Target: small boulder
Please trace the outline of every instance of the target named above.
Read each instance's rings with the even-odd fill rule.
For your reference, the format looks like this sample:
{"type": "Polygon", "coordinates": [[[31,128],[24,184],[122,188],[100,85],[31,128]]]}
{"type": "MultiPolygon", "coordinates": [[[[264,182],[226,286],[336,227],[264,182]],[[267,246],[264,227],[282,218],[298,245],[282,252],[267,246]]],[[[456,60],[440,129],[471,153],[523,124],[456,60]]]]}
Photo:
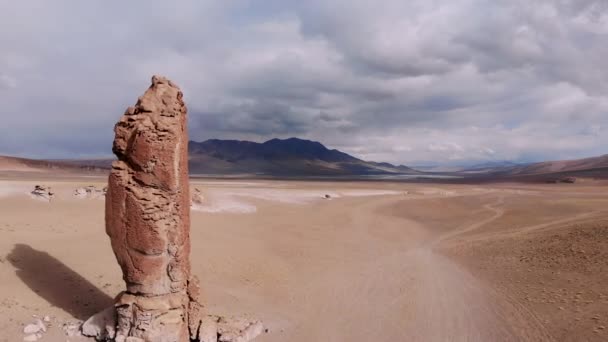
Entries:
{"type": "Polygon", "coordinates": [[[85,189],[83,188],[78,188],[74,190],[74,196],[78,198],[82,198],[83,199],[87,197],[87,194],[85,189]]]}
{"type": "Polygon", "coordinates": [[[197,188],[195,188],[193,193],[191,197],[191,205],[199,205],[203,204],[204,200],[204,197],[201,190],[197,188]]]}
{"type": "Polygon", "coordinates": [[[106,191],[103,189],[98,189],[94,186],[88,186],[84,187],[80,187],[74,190],[74,196],[78,198],[84,199],[89,198],[98,198],[104,196],[105,196],[106,191]]]}
{"type": "Polygon", "coordinates": [[[117,317],[115,308],[112,306],[94,315],[82,324],[81,331],[84,336],[93,337],[99,341],[113,340],[116,335],[116,331],[117,317]]]}
{"type": "Polygon", "coordinates": [[[29,324],[25,326],[23,330],[23,333],[28,335],[37,333],[40,331],[40,327],[36,324],[29,324]]]}
{"type": "Polygon", "coordinates": [[[32,334],[25,336],[23,339],[24,342],[34,342],[39,340],[42,336],[41,334],[32,334]]]}
{"type": "Polygon", "coordinates": [[[67,337],[75,337],[82,336],[81,331],[81,327],[82,323],[83,322],[80,321],[76,322],[68,322],[63,324],[62,329],[67,337]]]}
{"type": "Polygon", "coordinates": [[[40,185],[35,185],[35,186],[34,190],[30,193],[34,198],[41,199],[46,201],[50,201],[54,196],[54,194],[51,189],[52,188],[40,185]]]}
{"type": "Polygon", "coordinates": [[[28,335],[31,334],[35,334],[45,332],[47,331],[45,324],[39,319],[37,319],[34,323],[26,325],[23,330],[23,333],[28,335]]]}
{"type": "Polygon", "coordinates": [[[246,342],[254,339],[265,331],[263,324],[260,321],[241,318],[233,318],[219,317],[217,325],[218,342],[246,342]]]}
{"type": "Polygon", "coordinates": [[[198,338],[200,342],[218,342],[218,322],[219,318],[214,316],[206,316],[202,320],[198,334],[198,338]]]}

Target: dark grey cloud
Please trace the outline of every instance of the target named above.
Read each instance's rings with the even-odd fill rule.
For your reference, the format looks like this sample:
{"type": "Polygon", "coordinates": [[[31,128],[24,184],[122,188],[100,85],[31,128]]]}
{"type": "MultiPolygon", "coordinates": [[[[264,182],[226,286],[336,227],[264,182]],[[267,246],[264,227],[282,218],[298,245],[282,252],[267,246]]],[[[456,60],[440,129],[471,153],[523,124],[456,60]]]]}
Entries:
{"type": "Polygon", "coordinates": [[[433,160],[445,163],[494,159],[522,160],[578,157],[606,152],[608,119],[608,3],[602,0],[474,0],[408,1],[394,0],[278,1],[179,1],[175,4],[156,1],[98,2],[33,0],[0,3],[0,18],[7,29],[0,32],[0,82],[0,153],[45,157],[95,156],[109,153],[113,123],[146,87],[152,74],[165,74],[182,87],[191,113],[190,129],[193,139],[222,138],[261,140],[277,137],[297,136],[315,139],[365,158],[403,163],[433,160]]]}
{"type": "Polygon", "coordinates": [[[231,105],[221,106],[210,112],[198,113],[192,113],[194,119],[191,123],[195,138],[198,131],[206,131],[221,132],[226,135],[239,134],[264,135],[271,136],[275,135],[304,134],[310,129],[310,122],[307,118],[295,113],[291,107],[283,103],[272,102],[263,100],[261,101],[231,105]]]}

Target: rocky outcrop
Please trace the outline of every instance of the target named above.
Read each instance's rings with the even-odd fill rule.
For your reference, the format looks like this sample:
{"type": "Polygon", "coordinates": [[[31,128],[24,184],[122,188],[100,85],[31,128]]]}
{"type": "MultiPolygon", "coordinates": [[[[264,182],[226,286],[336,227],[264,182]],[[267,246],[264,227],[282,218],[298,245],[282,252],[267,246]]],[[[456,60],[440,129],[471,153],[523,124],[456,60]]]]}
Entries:
{"type": "Polygon", "coordinates": [[[50,187],[41,185],[35,185],[35,186],[34,190],[30,193],[33,198],[40,199],[46,201],[51,201],[51,200],[54,196],[54,194],[50,187]]]}

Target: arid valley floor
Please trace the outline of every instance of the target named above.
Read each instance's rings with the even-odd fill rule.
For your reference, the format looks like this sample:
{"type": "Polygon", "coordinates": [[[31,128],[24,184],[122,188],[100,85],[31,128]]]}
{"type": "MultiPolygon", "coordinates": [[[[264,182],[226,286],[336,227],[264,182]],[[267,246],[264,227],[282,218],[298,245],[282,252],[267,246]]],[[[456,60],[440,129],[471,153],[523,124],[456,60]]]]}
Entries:
{"type": "MultiPolygon", "coordinates": [[[[576,184],[501,184],[461,185],[375,182],[311,182],[243,180],[192,180],[192,187],[201,189],[205,201],[192,209],[192,270],[201,280],[208,312],[260,318],[269,330],[255,341],[608,341],[608,195],[606,183],[586,179],[576,184]]],[[[24,325],[32,321],[33,315],[50,317],[50,328],[41,341],[67,341],[61,327],[66,322],[84,319],[109,305],[124,285],[104,228],[104,197],[83,199],[72,196],[75,188],[92,185],[102,188],[106,183],[103,177],[60,177],[12,172],[0,181],[0,342],[22,341],[24,325]],[[28,195],[37,183],[51,187],[56,195],[49,203],[28,195]]]]}

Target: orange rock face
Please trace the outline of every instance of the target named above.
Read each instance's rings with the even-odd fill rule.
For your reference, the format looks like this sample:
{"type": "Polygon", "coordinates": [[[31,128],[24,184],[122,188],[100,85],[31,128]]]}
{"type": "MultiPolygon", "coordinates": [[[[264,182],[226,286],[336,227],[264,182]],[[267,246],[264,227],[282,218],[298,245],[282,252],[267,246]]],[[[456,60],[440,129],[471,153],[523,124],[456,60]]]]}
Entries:
{"type": "Polygon", "coordinates": [[[128,337],[138,338],[144,341],[189,341],[191,337],[195,338],[200,323],[198,298],[189,291],[189,284],[197,290],[198,284],[190,277],[190,219],[189,215],[190,205],[188,174],[188,157],[187,110],[182,98],[182,93],[177,86],[165,78],[154,76],[150,87],[133,108],[129,107],[115,127],[115,136],[113,151],[120,160],[113,162],[106,198],[106,229],[126,283],[126,292],[120,295],[116,302],[117,322],[116,340],[128,337]]]}

